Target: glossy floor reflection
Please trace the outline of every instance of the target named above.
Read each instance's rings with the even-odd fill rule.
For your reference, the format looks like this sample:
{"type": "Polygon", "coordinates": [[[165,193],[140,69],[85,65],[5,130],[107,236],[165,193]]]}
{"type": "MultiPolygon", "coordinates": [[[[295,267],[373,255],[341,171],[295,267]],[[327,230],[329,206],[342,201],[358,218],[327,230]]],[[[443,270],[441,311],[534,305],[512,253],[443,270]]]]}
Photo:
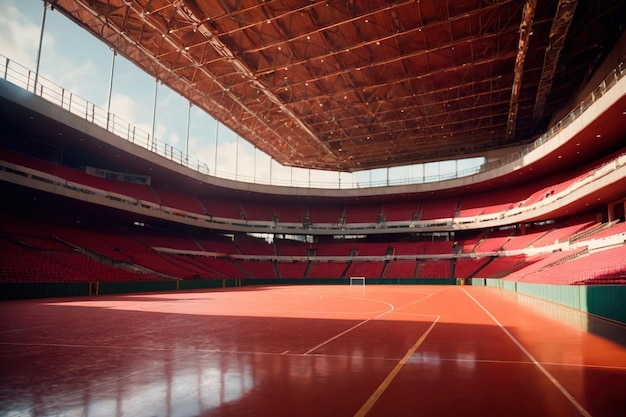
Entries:
{"type": "Polygon", "coordinates": [[[0,416],[256,416],[488,416],[626,416],[626,327],[547,302],[491,288],[428,286],[371,286],[356,289],[345,286],[294,286],[290,287],[248,287],[226,290],[129,295],[125,296],[0,302],[0,416]]]}

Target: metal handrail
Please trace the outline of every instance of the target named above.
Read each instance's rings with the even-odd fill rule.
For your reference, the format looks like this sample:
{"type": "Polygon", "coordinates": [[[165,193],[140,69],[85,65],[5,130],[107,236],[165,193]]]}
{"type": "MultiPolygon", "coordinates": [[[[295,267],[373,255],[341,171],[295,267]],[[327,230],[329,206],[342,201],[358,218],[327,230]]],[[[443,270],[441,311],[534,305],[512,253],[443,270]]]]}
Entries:
{"type": "Polygon", "coordinates": [[[615,85],[626,73],[626,66],[623,59],[614,70],[576,107],[550,129],[524,148],[495,161],[488,162],[482,165],[448,174],[405,178],[392,180],[367,181],[355,183],[335,182],[306,182],[282,179],[250,177],[236,173],[215,170],[211,173],[207,164],[199,160],[193,161],[182,151],[160,140],[138,127],[103,109],[58,85],[5,56],[0,53],[0,60],[5,64],[0,69],[4,79],[50,102],[79,117],[112,133],[121,138],[151,151],[167,159],[203,174],[225,179],[257,184],[264,184],[305,188],[371,188],[404,185],[422,184],[466,177],[494,169],[518,160],[547,142],[572,123],[594,103],[615,85]]]}

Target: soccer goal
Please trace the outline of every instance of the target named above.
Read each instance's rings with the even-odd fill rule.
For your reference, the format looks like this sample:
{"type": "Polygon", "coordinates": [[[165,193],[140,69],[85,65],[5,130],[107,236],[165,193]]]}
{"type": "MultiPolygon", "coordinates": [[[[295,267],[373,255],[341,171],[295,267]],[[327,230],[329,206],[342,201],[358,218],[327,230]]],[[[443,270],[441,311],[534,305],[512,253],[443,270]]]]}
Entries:
{"type": "Polygon", "coordinates": [[[350,277],[350,286],[359,286],[364,287],[366,283],[366,281],[365,277],[350,277]]]}

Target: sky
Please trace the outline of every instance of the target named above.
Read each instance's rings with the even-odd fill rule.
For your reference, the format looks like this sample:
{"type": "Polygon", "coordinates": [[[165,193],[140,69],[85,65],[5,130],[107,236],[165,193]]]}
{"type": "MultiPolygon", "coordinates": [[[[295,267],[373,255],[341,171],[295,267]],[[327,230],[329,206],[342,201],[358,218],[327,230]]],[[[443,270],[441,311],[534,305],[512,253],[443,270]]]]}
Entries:
{"type": "MultiPolygon", "coordinates": [[[[197,107],[189,105],[188,100],[161,84],[120,55],[113,57],[113,53],[107,46],[59,13],[47,8],[39,68],[39,75],[44,83],[49,81],[103,109],[109,108],[109,87],[112,83],[110,109],[115,121],[124,121],[148,133],[152,133],[154,113],[154,136],[161,145],[176,148],[183,156],[188,147],[189,161],[207,168],[210,174],[242,181],[270,184],[325,188],[348,188],[425,182],[452,175],[456,170],[465,171],[483,162],[479,159],[442,162],[351,173],[342,173],[284,167],[240,137],[197,107]],[[111,67],[113,66],[113,78],[111,83],[111,67]]],[[[0,54],[3,61],[7,58],[35,72],[42,24],[43,0],[0,0],[0,54]]]]}

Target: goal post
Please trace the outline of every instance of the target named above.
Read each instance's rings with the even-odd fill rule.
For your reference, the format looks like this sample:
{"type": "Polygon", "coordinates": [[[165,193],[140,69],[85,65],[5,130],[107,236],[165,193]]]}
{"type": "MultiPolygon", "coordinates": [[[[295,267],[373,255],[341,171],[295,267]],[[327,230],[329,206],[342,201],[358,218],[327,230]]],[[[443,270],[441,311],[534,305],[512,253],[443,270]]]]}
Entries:
{"type": "Polygon", "coordinates": [[[350,286],[365,286],[366,282],[366,281],[365,277],[361,276],[353,276],[349,278],[350,280],[350,286]]]}

